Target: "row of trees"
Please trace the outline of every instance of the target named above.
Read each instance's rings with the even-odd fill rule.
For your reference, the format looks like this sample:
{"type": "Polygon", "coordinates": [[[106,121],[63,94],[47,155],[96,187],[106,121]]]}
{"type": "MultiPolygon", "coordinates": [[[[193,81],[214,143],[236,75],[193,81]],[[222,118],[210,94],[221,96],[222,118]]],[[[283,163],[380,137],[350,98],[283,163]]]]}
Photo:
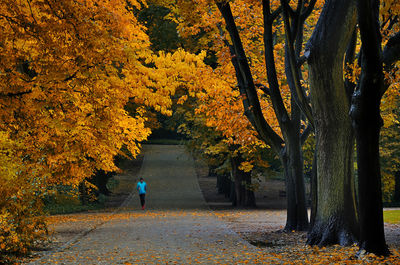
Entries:
{"type": "MultiPolygon", "coordinates": [[[[204,88],[207,96],[199,97],[199,112],[205,113],[205,125],[215,127],[225,138],[225,142],[236,150],[249,146],[248,142],[240,141],[240,134],[252,133],[279,156],[286,178],[288,205],[286,229],[295,230],[309,229],[308,244],[321,246],[332,244],[349,245],[358,241],[361,249],[383,255],[388,254],[383,231],[382,204],[379,146],[379,132],[382,125],[380,114],[380,102],[386,90],[393,89],[384,100],[397,96],[398,81],[399,37],[398,4],[394,1],[370,1],[365,2],[335,0],[321,1],[239,1],[156,1],[173,11],[169,16],[177,23],[180,35],[184,37],[197,37],[200,47],[210,50],[216,57],[215,72],[221,84],[217,86],[204,88]],[[311,130],[315,133],[314,175],[312,179],[312,211],[310,223],[306,213],[302,153],[301,147],[311,130]],[[354,154],[355,138],[357,146],[357,182],[354,170],[354,154]],[[237,109],[238,99],[242,101],[242,110],[237,109]],[[241,121],[243,112],[248,121],[241,121]],[[243,123],[242,128],[238,128],[238,123],[243,123]],[[231,96],[223,97],[230,92],[231,96]]],[[[392,109],[397,108],[396,101],[392,101],[392,109]]],[[[238,157],[235,152],[230,157],[238,157]]]]}
{"type": "MultiPolygon", "coordinates": [[[[0,118],[1,164],[0,187],[2,196],[0,203],[0,252],[25,252],[46,230],[40,217],[41,197],[50,185],[65,184],[77,186],[96,172],[118,170],[113,159],[126,148],[133,157],[139,152],[140,143],[150,134],[155,112],[169,115],[173,112],[183,120],[179,129],[189,135],[217,170],[231,170],[232,200],[238,206],[254,206],[251,178],[259,168],[271,167],[273,154],[279,159],[286,179],[287,195],[287,230],[309,230],[308,243],[312,245],[349,244],[360,242],[360,248],[378,254],[388,254],[383,232],[379,159],[380,99],[390,102],[384,111],[394,131],[396,126],[393,104],[397,104],[399,46],[399,6],[395,0],[380,3],[373,1],[362,2],[339,0],[315,1],[288,1],[284,0],[186,1],[152,0],[149,7],[145,1],[127,0],[87,1],[67,0],[5,0],[0,5],[0,118]],[[307,217],[302,146],[313,132],[316,144],[313,164],[311,221],[307,217]],[[355,180],[353,157],[355,135],[357,140],[358,181],[355,180]]],[[[385,135],[389,144],[393,133],[385,135]]]]}

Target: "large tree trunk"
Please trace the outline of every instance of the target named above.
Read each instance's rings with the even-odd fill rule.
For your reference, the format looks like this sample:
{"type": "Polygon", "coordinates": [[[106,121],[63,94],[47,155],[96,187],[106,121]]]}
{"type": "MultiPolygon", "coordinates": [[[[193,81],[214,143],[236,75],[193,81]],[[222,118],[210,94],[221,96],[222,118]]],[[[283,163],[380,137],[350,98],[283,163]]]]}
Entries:
{"type": "Polygon", "coordinates": [[[309,68],[310,82],[317,148],[317,178],[318,202],[313,226],[309,232],[307,244],[323,246],[333,244],[349,245],[357,241],[358,235],[356,212],[355,187],[353,169],[353,157],[354,139],[349,114],[349,103],[343,80],[343,65],[344,55],[352,34],[356,21],[356,12],[354,0],[327,0],[313,34],[307,46],[309,53],[309,68]]]}
{"type": "Polygon", "coordinates": [[[379,255],[389,255],[390,253],[385,241],[382,204],[381,179],[379,149],[379,136],[381,127],[383,124],[380,114],[380,109],[381,93],[383,86],[383,71],[379,17],[379,2],[375,0],[358,0],[358,15],[360,33],[362,42],[361,57],[361,73],[357,91],[353,94],[351,112],[357,143],[358,185],[359,203],[360,237],[359,245],[361,250],[379,255]]]}

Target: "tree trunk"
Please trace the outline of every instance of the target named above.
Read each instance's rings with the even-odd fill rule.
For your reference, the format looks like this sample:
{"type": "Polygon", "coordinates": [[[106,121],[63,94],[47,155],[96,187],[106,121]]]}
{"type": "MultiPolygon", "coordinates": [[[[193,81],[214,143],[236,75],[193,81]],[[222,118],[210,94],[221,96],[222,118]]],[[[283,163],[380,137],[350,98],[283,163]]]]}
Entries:
{"type": "Polygon", "coordinates": [[[309,72],[313,111],[315,126],[317,166],[317,206],[313,228],[309,231],[307,244],[323,246],[333,244],[350,245],[357,241],[358,235],[356,211],[355,188],[353,170],[353,152],[354,144],[350,118],[348,114],[349,110],[349,103],[343,80],[343,65],[344,55],[352,34],[356,22],[355,1],[343,0],[327,0],[313,34],[307,46],[309,53],[309,72]]]}
{"type": "Polygon", "coordinates": [[[238,207],[256,207],[254,192],[248,187],[251,185],[251,172],[245,172],[239,169],[240,164],[241,160],[239,157],[231,157],[232,170],[232,174],[234,178],[236,199],[234,205],[238,207]]]}
{"type": "MultiPolygon", "coordinates": [[[[382,124],[379,107],[380,103],[379,97],[373,99],[367,95],[358,94],[361,98],[355,99],[355,106],[361,115],[354,118],[354,125],[357,143],[358,186],[360,233],[360,243],[359,241],[360,250],[364,250],[370,253],[374,253],[378,255],[389,255],[389,251],[385,241],[382,202],[381,181],[379,151],[379,140],[380,128],[382,124]]],[[[380,91],[376,89],[378,86],[371,80],[375,78],[373,74],[365,73],[365,75],[370,74],[370,77],[364,77],[372,82],[368,84],[362,82],[369,82],[366,80],[361,80],[360,87],[367,86],[365,89],[380,91]]]]}
{"type": "Polygon", "coordinates": [[[400,202],[400,171],[397,171],[395,174],[395,188],[394,192],[393,201],[398,202],[400,202]]]}
{"type": "Polygon", "coordinates": [[[113,172],[106,172],[103,170],[98,170],[90,179],[89,181],[95,185],[98,189],[98,193],[100,193],[108,196],[109,194],[110,196],[111,192],[107,187],[107,184],[110,178],[112,178],[114,174],[113,172]]]}
{"type": "Polygon", "coordinates": [[[379,16],[379,2],[374,0],[358,0],[358,16],[360,32],[362,42],[361,55],[361,73],[357,91],[353,95],[352,100],[351,115],[356,136],[357,144],[358,185],[359,203],[360,237],[360,251],[364,251],[380,255],[389,255],[390,253],[386,244],[384,230],[382,202],[381,181],[379,149],[379,136],[381,127],[383,123],[380,113],[381,92],[383,87],[383,70],[379,16]]]}
{"type": "MultiPolygon", "coordinates": [[[[315,149],[312,167],[311,177],[310,179],[311,185],[310,191],[311,189],[311,208],[310,223],[310,227],[311,229],[314,225],[316,218],[316,213],[318,202],[318,192],[317,187],[318,183],[317,174],[317,150],[315,149]]],[[[316,144],[316,148],[318,146],[317,142],[316,144]]]]}
{"type": "Polygon", "coordinates": [[[303,169],[303,160],[301,151],[299,130],[300,132],[300,109],[294,104],[291,105],[293,106],[292,113],[292,124],[293,128],[285,134],[285,147],[281,154],[281,159],[284,169],[286,184],[287,208],[287,218],[285,228],[286,231],[290,231],[295,230],[300,231],[304,231],[308,229],[308,217],[306,205],[305,187],[303,169]]]}
{"type": "Polygon", "coordinates": [[[231,181],[229,176],[225,174],[218,174],[217,177],[217,185],[218,193],[220,194],[224,194],[225,197],[229,197],[230,195],[231,185],[231,181]]]}

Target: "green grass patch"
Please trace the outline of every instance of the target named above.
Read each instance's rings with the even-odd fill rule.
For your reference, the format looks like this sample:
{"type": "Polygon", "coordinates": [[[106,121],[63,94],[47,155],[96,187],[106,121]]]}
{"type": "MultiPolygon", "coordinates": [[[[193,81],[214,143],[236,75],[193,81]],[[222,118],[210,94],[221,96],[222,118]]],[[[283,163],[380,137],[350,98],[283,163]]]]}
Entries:
{"type": "Polygon", "coordinates": [[[51,215],[63,214],[67,214],[87,211],[91,211],[103,209],[104,207],[105,196],[101,195],[98,201],[92,202],[88,204],[82,205],[78,198],[73,197],[65,198],[61,200],[53,201],[50,202],[45,205],[45,211],[51,215]]]}
{"type": "Polygon", "coordinates": [[[388,210],[383,212],[384,214],[384,221],[388,223],[396,224],[400,224],[400,210],[388,210]]]}
{"type": "Polygon", "coordinates": [[[47,196],[44,200],[44,211],[50,215],[65,214],[75,213],[79,212],[99,210],[105,207],[106,196],[100,194],[96,201],[94,200],[87,203],[83,204],[79,198],[77,191],[68,186],[61,186],[57,187],[58,192],[47,196]]]}

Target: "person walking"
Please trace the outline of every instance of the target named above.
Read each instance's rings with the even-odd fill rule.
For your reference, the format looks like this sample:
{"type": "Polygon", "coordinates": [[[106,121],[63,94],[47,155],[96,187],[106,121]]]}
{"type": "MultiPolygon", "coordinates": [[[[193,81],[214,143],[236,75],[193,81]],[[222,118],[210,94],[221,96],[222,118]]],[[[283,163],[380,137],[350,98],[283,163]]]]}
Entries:
{"type": "Polygon", "coordinates": [[[146,193],[147,185],[143,178],[140,178],[140,180],[137,184],[137,189],[139,193],[140,201],[142,209],[143,211],[145,208],[145,197],[146,193]]]}

